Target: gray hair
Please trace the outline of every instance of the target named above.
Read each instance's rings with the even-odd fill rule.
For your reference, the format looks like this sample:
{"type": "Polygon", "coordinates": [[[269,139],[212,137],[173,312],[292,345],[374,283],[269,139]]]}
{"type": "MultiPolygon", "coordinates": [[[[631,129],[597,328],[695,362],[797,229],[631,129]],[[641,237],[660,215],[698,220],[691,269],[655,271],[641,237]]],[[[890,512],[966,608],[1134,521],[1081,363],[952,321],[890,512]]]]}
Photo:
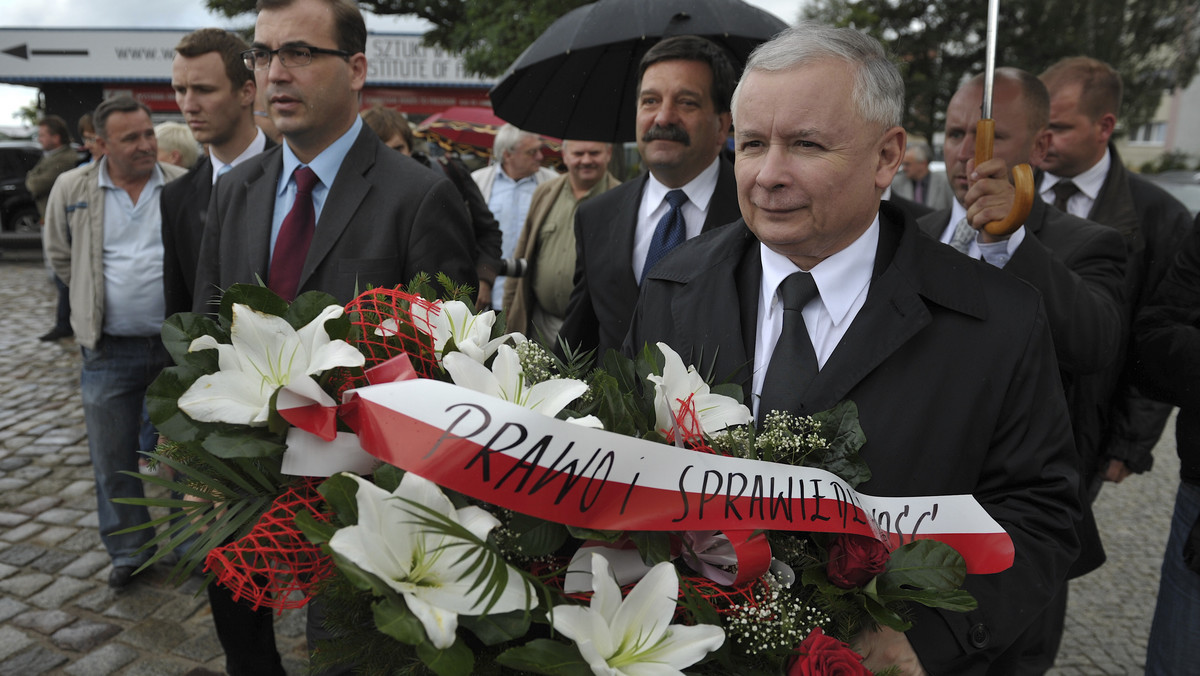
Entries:
{"type": "Polygon", "coordinates": [[[918,157],[919,161],[928,163],[932,158],[932,151],[930,147],[926,142],[917,140],[918,141],[910,141],[907,145],[906,151],[914,151],[918,157]]]}
{"type": "Polygon", "coordinates": [[[898,70],[880,43],[873,38],[850,28],[838,28],[814,23],[802,22],[757,47],[748,59],[743,75],[733,95],[732,109],[736,111],[741,85],[751,71],[778,72],[794,69],[825,59],[840,59],[856,67],[853,100],[864,120],[878,123],[886,128],[902,125],[904,108],[904,84],[898,70]]]}
{"type": "Polygon", "coordinates": [[[503,160],[504,154],[512,150],[523,140],[528,137],[536,137],[536,135],[522,130],[511,124],[505,124],[497,131],[492,148],[492,162],[499,165],[503,160]]]}

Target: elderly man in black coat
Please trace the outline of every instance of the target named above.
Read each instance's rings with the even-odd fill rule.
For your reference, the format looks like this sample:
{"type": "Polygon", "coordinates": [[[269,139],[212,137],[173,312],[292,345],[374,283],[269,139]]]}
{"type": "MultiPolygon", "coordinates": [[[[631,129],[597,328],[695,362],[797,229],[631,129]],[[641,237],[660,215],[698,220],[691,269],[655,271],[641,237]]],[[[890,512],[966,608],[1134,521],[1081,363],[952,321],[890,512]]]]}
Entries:
{"type": "MultiPolygon", "coordinates": [[[[1080,512],[1073,443],[1047,319],[1037,291],[994,267],[970,260],[920,233],[914,223],[880,197],[899,167],[906,139],[901,123],[904,87],[898,73],[877,41],[851,30],[804,24],[779,35],[752,55],[733,102],[739,201],[744,219],[683,244],[647,275],[626,345],[629,350],[648,341],[665,341],[700,370],[739,381],[760,418],[768,410],[814,413],[847,399],[856,402],[867,441],[861,452],[874,477],[860,489],[874,495],[973,494],[1010,535],[1016,552],[1013,566],[1000,574],[969,576],[965,586],[979,600],[979,608],[966,614],[916,608],[913,628],[903,634],[885,628],[863,633],[854,642],[872,670],[896,664],[904,674],[976,674],[1017,673],[1011,644],[1061,587],[1079,548],[1075,531],[1080,512]]],[[[979,219],[998,220],[994,209],[981,209],[979,219]]]]}

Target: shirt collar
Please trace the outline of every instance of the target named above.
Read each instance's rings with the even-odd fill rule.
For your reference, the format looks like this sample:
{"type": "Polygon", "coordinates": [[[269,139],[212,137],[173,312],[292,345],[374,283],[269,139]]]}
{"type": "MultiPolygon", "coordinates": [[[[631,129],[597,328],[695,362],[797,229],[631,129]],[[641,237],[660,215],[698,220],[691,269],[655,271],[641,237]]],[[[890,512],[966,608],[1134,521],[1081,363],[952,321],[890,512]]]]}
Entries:
{"type": "MultiPolygon", "coordinates": [[[[101,158],[98,170],[98,182],[100,187],[106,189],[119,189],[111,179],[107,167],[107,155],[101,158]]],[[[158,163],[156,163],[149,179],[143,188],[143,191],[149,189],[151,190],[164,184],[164,176],[158,163]]]]}
{"type": "Polygon", "coordinates": [[[210,150],[209,157],[213,169],[212,176],[212,180],[214,185],[222,169],[226,166],[234,167],[240,164],[246,160],[259,154],[265,149],[266,138],[261,129],[257,129],[256,136],[241,154],[228,164],[222,161],[214,154],[210,150]]]}
{"type": "Polygon", "coordinates": [[[518,185],[530,182],[536,183],[538,174],[537,171],[530,175],[521,179],[513,179],[504,171],[501,165],[497,164],[496,180],[518,185]]]}
{"type": "MultiPolygon", "coordinates": [[[[687,196],[689,201],[702,211],[706,211],[716,188],[719,172],[719,155],[713,162],[691,181],[681,188],[687,196]]],[[[644,195],[645,204],[658,205],[662,203],[670,189],[660,182],[651,171],[649,175],[644,195]]]]}
{"type": "MultiPolygon", "coordinates": [[[[1111,152],[1107,147],[1101,160],[1087,170],[1070,179],[1074,182],[1081,192],[1095,202],[1107,176],[1112,162],[1111,152]]],[[[1054,185],[1065,178],[1046,172],[1043,177],[1040,189],[1041,194],[1051,193],[1054,185]]]]}
{"type": "Polygon", "coordinates": [[[361,132],[363,124],[361,117],[355,115],[354,122],[348,131],[327,147],[306,165],[302,164],[287,143],[283,143],[283,167],[277,187],[277,195],[282,197],[294,171],[301,166],[307,166],[313,170],[322,185],[326,187],[331,186],[346,156],[361,132]]]}
{"type": "MultiPolygon", "coordinates": [[[[819,292],[820,298],[835,326],[840,325],[853,306],[855,301],[869,283],[873,273],[880,232],[878,213],[871,224],[861,236],[844,249],[826,258],[810,270],[819,292]]],[[[800,269],[790,259],[760,244],[760,254],[763,269],[762,288],[765,298],[772,299],[771,308],[779,286],[786,277],[800,269]]]]}

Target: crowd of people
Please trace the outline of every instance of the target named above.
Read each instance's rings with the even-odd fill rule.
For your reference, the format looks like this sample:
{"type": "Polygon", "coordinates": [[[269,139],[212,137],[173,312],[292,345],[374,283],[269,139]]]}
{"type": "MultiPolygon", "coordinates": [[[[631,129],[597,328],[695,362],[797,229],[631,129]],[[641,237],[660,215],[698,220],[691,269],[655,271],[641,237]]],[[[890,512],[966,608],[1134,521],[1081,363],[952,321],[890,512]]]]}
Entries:
{"type": "MultiPolygon", "coordinates": [[[[1052,667],[1064,625],[1068,580],[1104,564],[1104,548],[1090,507],[1102,485],[1147,470],[1172,406],[1180,406],[1178,441],[1183,470],[1147,657],[1147,674],[1181,674],[1200,657],[1200,509],[1196,383],[1200,378],[1200,226],[1175,199],[1125,168],[1113,142],[1122,96],[1120,76],[1108,65],[1087,57],[1064,59],[1038,74],[1002,67],[994,73],[994,157],[975,158],[982,75],[963,83],[945,109],[945,172],[930,172],[932,149],[903,129],[904,81],[881,43],[853,30],[801,23],[758,47],[740,75],[725,49],[697,36],[658,41],[637,65],[636,140],[644,172],[624,182],[610,172],[611,143],[564,139],[562,175],[543,166],[543,138],[510,125],[498,130],[488,166],[470,173],[458,158],[425,153],[402,113],[379,107],[361,111],[359,95],[367,78],[366,27],[358,7],[345,0],[259,0],[252,45],[219,28],[194,31],[176,46],[170,81],[186,125],[153,125],[149,108],[126,95],[104,100],[78,127],[93,161],[78,167],[65,120],[49,114],[38,123],[45,158],[27,177],[45,222],[45,253],[60,293],[58,321],[43,340],[74,337],[83,353],[81,388],[104,545],[113,561],[108,584],[117,589],[136,583],[150,531],[119,532],[149,519],[145,509],[112,501],[142,495],[137,456],[157,438],[145,415],[145,390],[169,360],[158,335],[164,318],[178,312],[213,313],[222,288],[261,280],[285,299],[316,289],[345,302],[367,286],[395,287],[425,271],[477,288],[476,308],[505,310],[508,327],[563,354],[632,352],[660,340],[716,380],[739,384],[758,421],[770,410],[815,413],[848,399],[858,406],[873,478],[860,489],[875,496],[973,494],[1012,537],[1016,561],[1003,573],[967,579],[979,609],[962,613],[920,608],[906,633],[881,628],[861,634],[853,645],[873,670],[897,664],[902,674],[1037,674],[1052,667]],[[1022,162],[1037,168],[1032,209],[1012,233],[992,232],[1020,199],[1008,171],[1022,162]]],[[[230,674],[283,674],[269,609],[256,610],[215,583],[207,591],[230,674]]],[[[323,636],[319,597],[309,609],[309,640],[323,636]]]]}

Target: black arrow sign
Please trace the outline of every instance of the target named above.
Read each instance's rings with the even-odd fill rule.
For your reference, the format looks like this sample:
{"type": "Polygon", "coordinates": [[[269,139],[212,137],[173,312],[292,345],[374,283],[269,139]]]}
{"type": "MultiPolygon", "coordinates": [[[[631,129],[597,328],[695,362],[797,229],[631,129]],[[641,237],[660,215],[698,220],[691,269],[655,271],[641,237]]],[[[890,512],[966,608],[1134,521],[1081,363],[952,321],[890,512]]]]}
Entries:
{"type": "Polygon", "coordinates": [[[4,53],[21,59],[28,60],[30,56],[80,56],[85,57],[89,55],[88,50],[82,49],[28,49],[27,44],[23,44],[3,50],[4,53]]]}

